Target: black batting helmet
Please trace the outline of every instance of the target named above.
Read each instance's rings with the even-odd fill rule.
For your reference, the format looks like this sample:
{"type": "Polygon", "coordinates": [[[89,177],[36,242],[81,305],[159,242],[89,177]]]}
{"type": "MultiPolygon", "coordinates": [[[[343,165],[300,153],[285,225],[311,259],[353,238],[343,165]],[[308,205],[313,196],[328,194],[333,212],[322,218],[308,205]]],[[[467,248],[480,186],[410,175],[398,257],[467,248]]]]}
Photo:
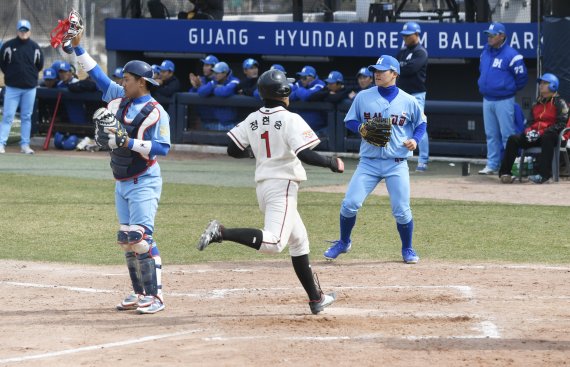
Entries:
{"type": "Polygon", "coordinates": [[[291,94],[291,88],[289,84],[290,82],[286,76],[282,71],[276,69],[272,69],[265,72],[259,77],[258,82],[258,88],[259,94],[262,99],[274,99],[278,98],[287,97],[291,94]]]}

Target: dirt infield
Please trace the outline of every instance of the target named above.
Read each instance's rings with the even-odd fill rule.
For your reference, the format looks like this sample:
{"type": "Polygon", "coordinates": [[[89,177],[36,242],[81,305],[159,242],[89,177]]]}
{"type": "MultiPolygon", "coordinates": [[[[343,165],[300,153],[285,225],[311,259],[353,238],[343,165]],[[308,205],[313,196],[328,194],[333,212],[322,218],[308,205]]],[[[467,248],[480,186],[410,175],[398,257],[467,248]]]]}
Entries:
{"type": "Polygon", "coordinates": [[[272,261],[237,263],[213,263],[189,266],[169,266],[165,267],[166,311],[153,315],[138,315],[131,311],[117,312],[112,307],[128,290],[126,268],[121,266],[98,267],[0,261],[0,289],[5,296],[0,333],[0,365],[29,366],[131,366],[135,364],[154,366],[231,366],[270,365],[353,366],[523,366],[567,366],[570,353],[570,294],[569,290],[570,266],[480,264],[454,264],[424,261],[414,266],[391,262],[360,262],[342,261],[332,263],[316,260],[314,266],[326,291],[337,291],[338,301],[318,316],[311,315],[303,292],[288,261],[272,261]]]}

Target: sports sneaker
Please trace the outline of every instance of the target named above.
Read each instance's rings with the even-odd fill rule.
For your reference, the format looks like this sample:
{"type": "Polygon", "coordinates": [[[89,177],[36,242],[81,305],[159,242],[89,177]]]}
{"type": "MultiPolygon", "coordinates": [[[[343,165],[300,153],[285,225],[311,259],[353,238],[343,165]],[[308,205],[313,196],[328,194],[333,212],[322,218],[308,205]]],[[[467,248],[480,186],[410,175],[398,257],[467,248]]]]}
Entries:
{"type": "Polygon", "coordinates": [[[221,226],[220,222],[216,220],[211,220],[206,229],[202,234],[198,243],[197,249],[201,251],[205,249],[211,242],[215,242],[222,243],[221,226]]]}
{"type": "Polygon", "coordinates": [[[150,295],[148,296],[142,296],[139,300],[136,305],[139,308],[144,308],[150,306],[153,302],[155,297],[150,295]]]}
{"type": "Polygon", "coordinates": [[[479,175],[492,175],[496,174],[496,171],[486,166],[485,168],[479,171],[478,172],[479,175]]]}
{"type": "Polygon", "coordinates": [[[153,297],[152,296],[152,301],[150,305],[146,307],[138,307],[136,311],[140,314],[153,314],[163,310],[165,306],[161,299],[157,296],[153,297]]]}
{"type": "Polygon", "coordinates": [[[424,172],[426,171],[428,167],[427,163],[418,163],[418,164],[415,171],[418,172],[424,172]]]}
{"type": "Polygon", "coordinates": [[[4,154],[5,152],[5,146],[2,144],[0,144],[0,154],[4,154]]]}
{"type": "Polygon", "coordinates": [[[34,150],[31,149],[29,145],[22,145],[21,148],[21,153],[26,154],[34,154],[34,150]]]}
{"type": "Polygon", "coordinates": [[[415,264],[419,261],[419,257],[412,248],[408,248],[406,249],[402,249],[402,253],[403,261],[407,264],[415,264]]]}
{"type": "Polygon", "coordinates": [[[539,174],[535,175],[532,175],[528,177],[530,181],[531,181],[536,184],[541,184],[546,182],[549,181],[549,178],[547,178],[543,177],[539,174]]]}
{"type": "Polygon", "coordinates": [[[503,184],[511,184],[515,181],[516,177],[508,174],[504,174],[500,176],[500,182],[503,184]]]}
{"type": "Polygon", "coordinates": [[[316,315],[317,314],[324,310],[325,307],[327,307],[333,303],[336,299],[336,294],[337,293],[333,292],[328,294],[323,294],[321,295],[321,299],[318,301],[310,301],[309,304],[312,313],[316,315]]]}
{"type": "Polygon", "coordinates": [[[351,240],[346,246],[341,240],[338,240],[334,241],[326,241],[332,243],[332,244],[324,253],[324,257],[329,260],[333,260],[337,258],[340,254],[349,252],[351,249],[351,245],[352,247],[351,240]]]}
{"type": "Polygon", "coordinates": [[[120,311],[136,309],[138,306],[137,304],[144,296],[140,294],[133,293],[127,296],[126,296],[124,300],[116,306],[116,309],[120,311]]]}

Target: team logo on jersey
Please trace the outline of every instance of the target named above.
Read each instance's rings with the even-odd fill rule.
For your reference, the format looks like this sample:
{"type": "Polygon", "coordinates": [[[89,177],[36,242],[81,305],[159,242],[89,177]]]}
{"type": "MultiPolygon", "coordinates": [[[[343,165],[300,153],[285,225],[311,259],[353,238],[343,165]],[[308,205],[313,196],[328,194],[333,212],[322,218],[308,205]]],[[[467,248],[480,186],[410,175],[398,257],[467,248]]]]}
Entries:
{"type": "Polygon", "coordinates": [[[309,139],[313,137],[314,136],[314,132],[311,130],[307,130],[302,133],[305,139],[309,139]]]}
{"type": "MultiPolygon", "coordinates": [[[[393,114],[388,117],[384,118],[389,120],[392,125],[401,126],[402,126],[406,123],[407,117],[407,113],[403,111],[400,115],[396,114],[393,114]]],[[[374,118],[383,119],[382,114],[378,112],[372,113],[368,112],[364,112],[363,116],[366,121],[367,121],[374,118]]]]}
{"type": "Polygon", "coordinates": [[[159,132],[160,136],[168,136],[169,134],[169,130],[167,126],[161,125],[159,129],[159,132]]]}

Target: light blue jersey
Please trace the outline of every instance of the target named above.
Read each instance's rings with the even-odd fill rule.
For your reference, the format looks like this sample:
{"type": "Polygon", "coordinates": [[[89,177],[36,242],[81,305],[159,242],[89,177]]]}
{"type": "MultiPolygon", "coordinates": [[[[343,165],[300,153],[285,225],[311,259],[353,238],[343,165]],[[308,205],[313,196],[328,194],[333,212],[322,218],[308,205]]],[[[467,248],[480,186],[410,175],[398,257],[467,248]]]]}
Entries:
{"type": "Polygon", "coordinates": [[[368,158],[379,158],[383,159],[396,158],[404,158],[412,156],[413,152],[408,150],[403,144],[405,140],[412,139],[415,128],[422,123],[428,122],[417,101],[414,97],[399,89],[396,97],[390,102],[381,96],[377,87],[372,87],[358,93],[353,102],[345,118],[345,122],[353,120],[363,123],[372,118],[379,116],[385,118],[390,117],[392,120],[392,132],[390,140],[387,146],[383,148],[375,146],[367,142],[363,138],[360,147],[360,156],[368,158]]]}

